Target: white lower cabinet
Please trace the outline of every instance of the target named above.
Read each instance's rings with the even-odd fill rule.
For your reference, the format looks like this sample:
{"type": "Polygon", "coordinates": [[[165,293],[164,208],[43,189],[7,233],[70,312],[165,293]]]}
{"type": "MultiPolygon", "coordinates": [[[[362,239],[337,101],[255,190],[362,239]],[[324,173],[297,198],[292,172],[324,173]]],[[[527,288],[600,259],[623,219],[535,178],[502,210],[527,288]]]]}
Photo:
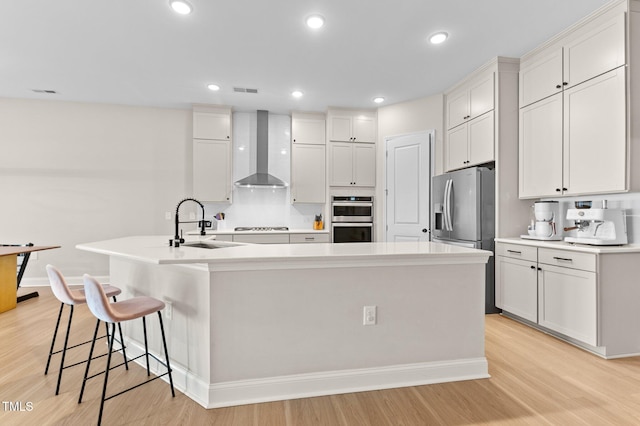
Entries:
{"type": "Polygon", "coordinates": [[[504,311],[575,340],[594,346],[598,345],[597,326],[597,298],[596,255],[562,250],[512,244],[496,243],[496,305],[504,311]]]}
{"type": "Polygon", "coordinates": [[[597,346],[597,302],[596,273],[563,267],[552,266],[543,264],[540,269],[538,280],[538,323],[542,326],[593,346],[597,346]]]}
{"type": "Polygon", "coordinates": [[[527,261],[498,256],[496,257],[496,280],[501,283],[500,295],[501,297],[500,308],[506,311],[532,322],[537,322],[538,316],[538,296],[537,271],[536,262],[527,261]]]}

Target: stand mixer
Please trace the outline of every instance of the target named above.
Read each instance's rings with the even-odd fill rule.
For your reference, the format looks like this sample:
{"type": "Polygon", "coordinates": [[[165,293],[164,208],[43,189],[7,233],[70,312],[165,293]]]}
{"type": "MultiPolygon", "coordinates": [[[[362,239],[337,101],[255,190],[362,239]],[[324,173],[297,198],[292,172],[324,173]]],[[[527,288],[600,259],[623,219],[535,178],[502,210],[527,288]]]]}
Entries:
{"type": "Polygon", "coordinates": [[[540,240],[562,240],[562,232],[557,232],[562,229],[562,217],[560,214],[560,206],[558,201],[538,201],[534,203],[535,223],[529,228],[529,235],[522,235],[520,238],[540,240]]]}
{"type": "Polygon", "coordinates": [[[620,209],[607,209],[606,200],[603,200],[602,208],[577,209],[567,209],[567,220],[574,220],[575,226],[564,228],[565,232],[571,232],[571,235],[564,238],[566,242],[596,245],[618,245],[627,244],[626,215],[624,210],[620,209]]]}

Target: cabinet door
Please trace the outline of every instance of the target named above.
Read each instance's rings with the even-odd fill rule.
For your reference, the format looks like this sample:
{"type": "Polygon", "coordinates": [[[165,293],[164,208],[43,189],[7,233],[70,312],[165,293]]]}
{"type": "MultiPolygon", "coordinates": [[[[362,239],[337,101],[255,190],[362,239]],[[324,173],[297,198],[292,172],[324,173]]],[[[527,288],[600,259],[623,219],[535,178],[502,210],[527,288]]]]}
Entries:
{"type": "Polygon", "coordinates": [[[352,124],[352,117],[346,116],[332,116],[328,119],[330,120],[329,133],[330,131],[329,138],[332,141],[338,141],[347,142],[351,141],[352,136],[352,132],[351,128],[352,124]]]}
{"type": "Polygon", "coordinates": [[[204,140],[193,139],[193,175],[194,197],[201,201],[222,202],[231,202],[231,141],[204,140]]]}
{"type": "Polygon", "coordinates": [[[494,73],[492,72],[484,75],[480,78],[472,83],[469,88],[469,114],[471,120],[494,109],[494,73]]]}
{"type": "Polygon", "coordinates": [[[344,143],[334,142],[329,145],[330,153],[330,185],[335,186],[352,186],[354,181],[353,178],[353,143],[344,143]]]}
{"type": "Polygon", "coordinates": [[[535,323],[538,319],[538,296],[536,263],[498,256],[496,258],[496,306],[508,312],[535,323]]]}
{"type": "Polygon", "coordinates": [[[573,269],[543,265],[539,274],[539,300],[538,305],[539,324],[552,330],[594,346],[597,346],[597,305],[596,276],[595,272],[589,272],[573,269]]]}
{"type": "Polygon", "coordinates": [[[468,154],[468,126],[465,123],[451,130],[447,133],[446,152],[446,167],[447,171],[453,170],[465,167],[467,166],[468,154]]]}
{"type": "Polygon", "coordinates": [[[353,118],[353,134],[354,142],[358,142],[373,143],[376,141],[376,122],[374,118],[368,116],[358,115],[353,118]]]}
{"type": "Polygon", "coordinates": [[[196,139],[223,140],[229,140],[231,137],[231,113],[201,112],[195,111],[193,114],[193,138],[196,139]]]}
{"type": "Polygon", "coordinates": [[[463,123],[467,120],[469,113],[469,95],[466,87],[455,92],[450,93],[447,97],[446,105],[447,123],[447,129],[451,129],[463,123]]]}
{"type": "Polygon", "coordinates": [[[621,67],[565,91],[564,106],[564,185],[568,190],[565,194],[600,193],[626,190],[626,110],[625,67],[621,67]]]}
{"type": "Polygon", "coordinates": [[[563,136],[562,119],[562,93],[556,95],[530,105],[520,110],[519,131],[519,198],[525,198],[560,195],[562,180],[562,140],[563,136]]]}
{"type": "Polygon", "coordinates": [[[353,167],[354,185],[359,186],[374,187],[376,180],[375,167],[376,157],[375,153],[376,153],[375,145],[371,144],[355,144],[353,147],[353,153],[354,163],[353,167]]]}
{"type": "Polygon", "coordinates": [[[625,46],[625,13],[620,14],[590,29],[582,35],[571,41],[564,46],[564,80],[567,84],[567,87],[571,87],[616,68],[626,63],[625,46]]]}
{"type": "Polygon", "coordinates": [[[291,168],[292,172],[291,195],[292,203],[325,203],[325,190],[326,184],[325,177],[326,173],[325,164],[325,145],[312,145],[294,144],[292,147],[292,163],[291,168]]]}
{"type": "Polygon", "coordinates": [[[468,143],[469,161],[468,165],[475,165],[489,162],[494,160],[494,112],[490,111],[482,116],[475,118],[468,122],[468,143]]]}
{"type": "Polygon", "coordinates": [[[553,48],[548,52],[544,52],[521,64],[521,68],[519,76],[519,106],[523,107],[542,99],[562,91],[563,71],[563,52],[562,48],[553,48]]]}
{"type": "Polygon", "coordinates": [[[301,143],[302,144],[312,144],[325,145],[325,121],[323,120],[295,118],[296,119],[292,119],[292,142],[295,144],[301,143]]]}

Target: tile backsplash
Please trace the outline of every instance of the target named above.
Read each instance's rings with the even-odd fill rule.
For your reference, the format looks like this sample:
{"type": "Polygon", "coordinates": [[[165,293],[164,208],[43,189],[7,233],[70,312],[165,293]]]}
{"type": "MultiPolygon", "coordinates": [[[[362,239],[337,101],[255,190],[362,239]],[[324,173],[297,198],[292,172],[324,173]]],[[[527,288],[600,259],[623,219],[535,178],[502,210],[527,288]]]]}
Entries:
{"type": "MultiPolygon", "coordinates": [[[[225,213],[225,221],[218,226],[230,230],[238,226],[287,226],[293,229],[312,229],[315,215],[321,214],[325,217],[324,204],[301,204],[291,205],[290,200],[290,187],[278,189],[270,188],[240,188],[233,186],[233,204],[205,203],[207,220],[220,211],[225,213]]],[[[256,172],[256,112],[233,112],[233,182],[256,172]]],[[[269,114],[269,140],[268,161],[269,173],[290,184],[291,138],[291,117],[287,115],[269,114]]]]}

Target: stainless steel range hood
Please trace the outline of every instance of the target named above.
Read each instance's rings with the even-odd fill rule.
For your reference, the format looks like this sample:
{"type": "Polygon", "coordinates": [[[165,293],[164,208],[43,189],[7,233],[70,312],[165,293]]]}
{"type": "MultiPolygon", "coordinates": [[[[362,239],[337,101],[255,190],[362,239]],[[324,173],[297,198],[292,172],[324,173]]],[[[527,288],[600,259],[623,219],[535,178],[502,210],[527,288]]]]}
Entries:
{"type": "Polygon", "coordinates": [[[268,173],[268,111],[258,110],[257,113],[257,162],[256,173],[235,182],[235,185],[239,187],[258,187],[281,188],[287,187],[287,183],[268,173]]]}

